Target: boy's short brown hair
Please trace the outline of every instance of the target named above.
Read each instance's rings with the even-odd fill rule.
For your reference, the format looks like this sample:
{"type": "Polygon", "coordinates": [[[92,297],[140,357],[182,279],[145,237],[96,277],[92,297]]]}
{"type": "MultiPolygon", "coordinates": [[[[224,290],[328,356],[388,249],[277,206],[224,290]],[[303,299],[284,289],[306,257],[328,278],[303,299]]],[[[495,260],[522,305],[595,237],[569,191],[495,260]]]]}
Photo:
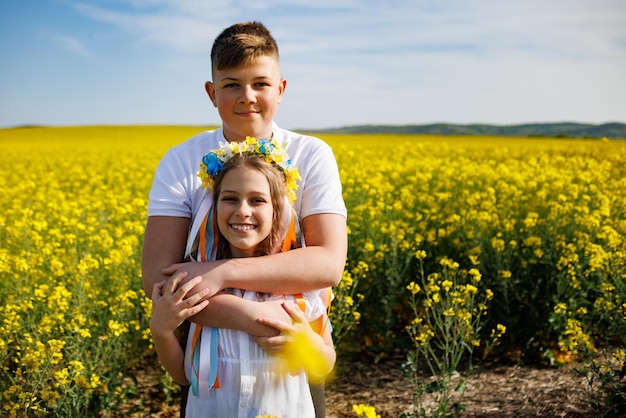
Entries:
{"type": "Polygon", "coordinates": [[[255,59],[262,56],[268,56],[279,59],[278,45],[268,29],[260,22],[254,21],[250,22],[235,24],[223,30],[214,41],[211,53],[212,71],[234,68],[249,64],[255,59]]]}

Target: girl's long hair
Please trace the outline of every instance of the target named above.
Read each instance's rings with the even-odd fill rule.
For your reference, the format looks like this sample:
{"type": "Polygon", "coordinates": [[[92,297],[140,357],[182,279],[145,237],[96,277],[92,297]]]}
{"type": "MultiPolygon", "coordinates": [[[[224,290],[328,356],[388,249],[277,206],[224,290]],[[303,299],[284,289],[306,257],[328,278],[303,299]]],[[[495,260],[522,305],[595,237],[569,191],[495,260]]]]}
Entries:
{"type": "MultiPolygon", "coordinates": [[[[285,176],[279,169],[259,156],[250,154],[240,154],[234,156],[225,163],[223,169],[218,174],[215,179],[213,193],[213,207],[215,211],[214,219],[217,219],[217,204],[221,190],[223,179],[226,173],[235,168],[248,169],[256,170],[262,173],[267,179],[269,183],[271,202],[273,206],[273,213],[271,230],[269,235],[259,244],[255,254],[257,256],[268,255],[280,248],[280,242],[286,228],[282,221],[288,194],[285,182],[285,176]]],[[[232,257],[229,244],[221,232],[218,232],[218,238],[216,259],[224,259],[232,257]]]]}

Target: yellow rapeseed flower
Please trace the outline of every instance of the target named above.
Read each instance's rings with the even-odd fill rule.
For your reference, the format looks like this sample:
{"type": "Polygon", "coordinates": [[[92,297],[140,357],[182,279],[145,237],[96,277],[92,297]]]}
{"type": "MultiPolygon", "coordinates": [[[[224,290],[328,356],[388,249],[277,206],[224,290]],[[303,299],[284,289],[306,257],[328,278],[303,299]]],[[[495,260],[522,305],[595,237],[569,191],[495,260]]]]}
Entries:
{"type": "Polygon", "coordinates": [[[353,410],[357,416],[357,417],[370,418],[379,418],[381,417],[376,411],[375,407],[363,404],[353,404],[352,407],[353,410]]]}
{"type": "Polygon", "coordinates": [[[478,289],[476,286],[469,284],[468,283],[465,287],[465,292],[468,294],[473,294],[477,293],[478,289]]]}
{"type": "Polygon", "coordinates": [[[420,286],[414,282],[411,282],[406,288],[414,295],[420,292],[421,290],[420,286]]]}
{"type": "Polygon", "coordinates": [[[482,277],[482,275],[479,270],[475,268],[471,268],[469,271],[469,274],[475,282],[480,282],[482,277]]]}
{"type": "Polygon", "coordinates": [[[68,385],[70,382],[70,373],[68,369],[67,368],[63,368],[54,372],[54,377],[56,381],[57,386],[62,385],[68,385]]]}

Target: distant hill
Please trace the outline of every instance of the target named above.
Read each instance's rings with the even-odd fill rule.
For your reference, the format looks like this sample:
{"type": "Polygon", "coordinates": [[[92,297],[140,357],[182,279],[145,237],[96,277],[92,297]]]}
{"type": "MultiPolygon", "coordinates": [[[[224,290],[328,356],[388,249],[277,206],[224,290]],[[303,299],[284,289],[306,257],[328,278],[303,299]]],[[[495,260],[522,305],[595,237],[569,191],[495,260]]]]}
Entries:
{"type": "Polygon", "coordinates": [[[626,139],[626,123],[609,123],[596,125],[579,123],[536,123],[513,125],[469,124],[465,125],[457,124],[436,123],[421,125],[361,125],[319,130],[315,132],[330,133],[376,134],[425,134],[448,135],[473,135],[539,137],[607,138],[614,139],[626,139]]]}

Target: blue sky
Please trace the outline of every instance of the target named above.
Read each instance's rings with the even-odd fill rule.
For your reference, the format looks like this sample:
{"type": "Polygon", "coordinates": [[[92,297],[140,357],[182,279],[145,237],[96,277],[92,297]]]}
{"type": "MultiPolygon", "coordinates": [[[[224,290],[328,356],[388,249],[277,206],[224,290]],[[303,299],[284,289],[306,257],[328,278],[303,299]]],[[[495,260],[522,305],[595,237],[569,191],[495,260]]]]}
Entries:
{"type": "Polygon", "coordinates": [[[484,123],[502,124],[567,121],[593,123],[626,122],[626,0],[258,0],[254,2],[223,0],[1,0],[0,9],[0,127],[28,124],[63,125],[122,124],[219,124],[218,114],[204,93],[204,82],[210,78],[210,50],[214,37],[224,28],[239,21],[260,20],[269,27],[281,47],[282,74],[289,82],[277,119],[281,126],[293,129],[322,128],[361,124],[484,123]]]}

